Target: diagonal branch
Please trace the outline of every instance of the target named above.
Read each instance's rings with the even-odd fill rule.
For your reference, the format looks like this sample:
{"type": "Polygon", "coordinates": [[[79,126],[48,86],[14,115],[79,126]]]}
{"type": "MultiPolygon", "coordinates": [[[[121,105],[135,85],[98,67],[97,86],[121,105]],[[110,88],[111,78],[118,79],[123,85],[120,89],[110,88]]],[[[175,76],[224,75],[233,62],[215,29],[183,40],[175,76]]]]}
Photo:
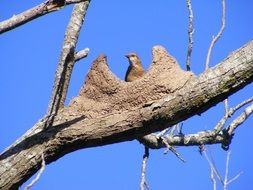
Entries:
{"type": "Polygon", "coordinates": [[[83,1],[88,1],[89,3],[89,0],[65,0],[65,4],[63,3],[55,3],[54,1],[50,2],[50,1],[42,3],[34,7],[19,14],[15,15],[14,15],[10,18],[4,21],[0,22],[0,34],[1,34],[8,31],[20,26],[24,24],[37,18],[50,13],[56,11],[60,9],[65,5],[71,5],[69,4],[79,3],[83,1]]]}
{"type": "Polygon", "coordinates": [[[226,11],[225,6],[225,0],[221,0],[222,2],[222,18],[221,27],[217,35],[215,36],[213,36],[210,46],[209,46],[207,55],[205,65],[205,69],[206,71],[209,67],[209,64],[212,50],[214,45],[221,36],[225,28],[225,9],[226,11]]]}
{"type": "Polygon", "coordinates": [[[253,112],[253,104],[252,104],[246,108],[238,117],[231,122],[229,126],[227,131],[228,133],[228,135],[233,135],[234,132],[236,128],[242,124],[253,112]]]}
{"type": "Polygon", "coordinates": [[[57,71],[56,70],[54,85],[50,102],[48,108],[48,112],[47,114],[48,118],[45,124],[45,128],[51,125],[53,121],[54,117],[58,112],[58,110],[64,107],[64,103],[66,98],[67,91],[75,61],[75,50],[80,31],[83,24],[84,18],[89,5],[89,1],[85,1],[85,2],[75,5],[73,12],[66,30],[64,42],[62,49],[61,55],[59,61],[57,71]]]}
{"type": "MultiPolygon", "coordinates": [[[[231,107],[228,111],[228,106],[226,105],[227,103],[225,103],[225,114],[222,118],[217,124],[214,128],[214,129],[216,132],[216,134],[220,132],[223,128],[228,118],[230,117],[237,111],[242,107],[247,104],[253,101],[253,97],[250,98],[244,101],[232,108],[231,107]]],[[[225,101],[226,102],[227,98],[225,101]]]]}

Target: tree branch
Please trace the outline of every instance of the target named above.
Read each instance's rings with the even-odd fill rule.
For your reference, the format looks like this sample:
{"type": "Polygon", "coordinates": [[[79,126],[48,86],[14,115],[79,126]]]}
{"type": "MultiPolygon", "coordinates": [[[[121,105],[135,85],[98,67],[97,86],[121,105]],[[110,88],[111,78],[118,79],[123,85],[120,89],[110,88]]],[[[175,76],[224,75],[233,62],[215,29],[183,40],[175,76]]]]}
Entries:
{"type": "Polygon", "coordinates": [[[225,6],[225,0],[221,0],[222,2],[222,18],[221,27],[217,35],[215,36],[213,36],[210,46],[209,46],[207,55],[205,65],[205,69],[206,71],[209,67],[209,64],[212,50],[214,45],[221,36],[225,28],[225,9],[226,11],[225,6]]]}
{"type": "Polygon", "coordinates": [[[189,65],[191,65],[190,60],[191,62],[191,56],[193,44],[193,31],[194,33],[193,26],[193,13],[192,9],[191,0],[186,0],[188,10],[189,14],[189,18],[188,31],[188,46],[186,60],[186,65],[187,71],[190,71],[191,70],[191,66],[189,65]]]}
{"type": "Polygon", "coordinates": [[[149,148],[145,147],[145,151],[143,157],[141,172],[141,179],[140,186],[140,190],[145,190],[145,189],[149,190],[150,189],[147,182],[146,177],[146,169],[147,163],[149,156],[149,148]]]}
{"type": "Polygon", "coordinates": [[[229,135],[233,135],[234,132],[236,128],[242,124],[253,112],[253,104],[252,104],[246,108],[237,118],[232,121],[228,128],[228,133],[229,135]]]}
{"type": "Polygon", "coordinates": [[[50,102],[48,108],[48,112],[47,114],[48,118],[45,123],[45,128],[49,126],[53,123],[54,116],[58,113],[58,110],[63,108],[66,97],[72,71],[76,60],[75,55],[75,49],[81,28],[83,24],[84,18],[89,5],[89,1],[85,1],[85,2],[78,4],[74,6],[73,12],[66,30],[64,42],[55,77],[54,85],[50,102]]]}
{"type": "MultiPolygon", "coordinates": [[[[10,18],[4,21],[0,22],[0,34],[1,34],[8,31],[18,27],[22,25],[39,17],[47,14],[61,9],[64,5],[68,5],[76,3],[79,3],[83,1],[85,2],[85,1],[89,2],[91,0],[65,0],[65,4],[63,3],[56,3],[59,1],[53,1],[49,3],[45,2],[40,4],[36,6],[17,15],[14,15],[10,18]]],[[[62,0],[61,1],[58,2],[62,2],[62,0]]]]}
{"type": "MultiPolygon", "coordinates": [[[[198,77],[191,76],[189,73],[181,70],[174,59],[170,56],[165,54],[165,50],[160,47],[153,48],[153,62],[150,68],[143,78],[130,83],[118,80],[109,70],[105,57],[101,56],[95,61],[87,77],[85,84],[81,90],[79,96],[73,99],[69,107],[61,110],[55,118],[54,122],[52,127],[42,130],[43,126],[39,123],[19,140],[7,149],[4,153],[0,155],[0,189],[11,189],[19,186],[39,170],[41,162],[40,154],[43,150],[46,164],[48,164],[73,151],[83,148],[93,147],[137,139],[150,133],[160,131],[184,120],[196,114],[200,114],[228,97],[253,81],[253,40],[243,47],[233,53],[225,60],[213,68],[209,69],[198,77]],[[176,84],[167,82],[173,79],[184,77],[180,81],[176,81],[176,84]],[[187,80],[184,76],[188,76],[187,80]],[[89,105],[86,100],[89,100],[89,105]]],[[[217,138],[221,137],[217,134],[217,138]]]]}

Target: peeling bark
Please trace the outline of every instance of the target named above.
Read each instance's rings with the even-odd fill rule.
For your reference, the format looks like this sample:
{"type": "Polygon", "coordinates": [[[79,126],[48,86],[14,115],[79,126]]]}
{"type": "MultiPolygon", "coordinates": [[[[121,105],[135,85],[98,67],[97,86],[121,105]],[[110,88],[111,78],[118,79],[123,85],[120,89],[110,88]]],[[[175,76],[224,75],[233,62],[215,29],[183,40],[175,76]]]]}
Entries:
{"type": "Polygon", "coordinates": [[[46,165],[73,151],[83,148],[100,146],[115,143],[132,140],[157,131],[162,130],[188,118],[196,114],[199,114],[210,108],[253,81],[253,40],[243,47],[233,53],[225,60],[213,68],[209,69],[197,77],[190,72],[182,71],[174,58],[167,54],[165,50],[161,47],[157,47],[153,48],[153,60],[150,68],[143,78],[130,83],[127,83],[118,79],[112,73],[108,67],[105,56],[100,56],[94,63],[87,77],[78,97],[74,98],[69,106],[61,110],[59,114],[56,116],[52,127],[44,130],[42,128],[43,121],[38,122],[36,125],[0,155],[0,189],[16,189],[39,169],[41,162],[41,153],[43,152],[45,159],[46,165]]]}

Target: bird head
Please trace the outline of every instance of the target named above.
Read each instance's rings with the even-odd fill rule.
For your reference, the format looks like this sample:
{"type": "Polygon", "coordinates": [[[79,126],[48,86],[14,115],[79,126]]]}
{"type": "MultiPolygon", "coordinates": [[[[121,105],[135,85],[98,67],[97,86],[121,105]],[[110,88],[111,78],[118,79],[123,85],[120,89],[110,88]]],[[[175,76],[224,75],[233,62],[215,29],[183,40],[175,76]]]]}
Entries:
{"type": "Polygon", "coordinates": [[[135,53],[130,53],[126,55],[124,55],[128,58],[130,65],[131,65],[135,67],[139,66],[141,64],[140,61],[140,60],[137,54],[135,53]]]}

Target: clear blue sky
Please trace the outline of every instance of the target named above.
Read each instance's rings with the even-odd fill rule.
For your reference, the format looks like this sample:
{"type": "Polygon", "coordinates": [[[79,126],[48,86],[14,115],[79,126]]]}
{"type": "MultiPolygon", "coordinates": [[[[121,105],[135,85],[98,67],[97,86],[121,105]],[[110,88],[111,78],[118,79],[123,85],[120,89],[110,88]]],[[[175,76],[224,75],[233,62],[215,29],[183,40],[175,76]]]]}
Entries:
{"type": "MultiPolygon", "coordinates": [[[[185,68],[185,62],[187,43],[187,27],[188,15],[185,1],[177,1],[121,0],[96,1],[92,0],[78,44],[78,50],[89,47],[90,51],[89,57],[77,63],[75,67],[67,99],[69,101],[72,97],[77,95],[93,60],[102,52],[108,56],[109,65],[112,70],[119,78],[123,80],[128,63],[124,55],[129,52],[138,52],[146,69],[151,62],[151,50],[152,46],[159,44],[164,46],[179,62],[182,68],[185,68]]],[[[46,111],[51,92],[56,67],[60,52],[66,26],[73,6],[68,6],[62,10],[42,17],[16,29],[0,36],[1,63],[0,76],[1,125],[0,140],[0,151],[12,143],[42,117],[46,111]]],[[[119,190],[139,189],[140,171],[143,152],[143,148],[138,142],[133,141],[103,147],[80,150],[67,155],[53,163],[47,166],[40,180],[33,189],[67,190],[72,189],[88,189],[99,190],[104,189],[119,190]]],[[[177,149],[188,163],[181,163],[173,154],[163,155],[163,150],[151,151],[147,169],[147,178],[152,190],[171,189],[183,190],[188,189],[212,189],[208,164],[195,147],[177,149]]],[[[252,17],[253,1],[249,0],[227,0],[226,25],[225,31],[213,50],[211,61],[211,67],[224,59],[229,53],[251,40],[253,36],[252,17]]],[[[192,69],[194,73],[199,74],[204,70],[204,63],[211,36],[218,32],[221,21],[221,0],[204,1],[192,0],[194,15],[194,47],[192,57],[192,69]]],[[[253,188],[253,167],[251,163],[253,159],[252,148],[253,116],[246,123],[237,130],[231,148],[232,152],[230,170],[230,178],[240,171],[244,171],[240,178],[229,186],[229,190],[248,189],[253,188]]],[[[184,132],[195,132],[200,130],[211,129],[223,115],[223,104],[218,104],[206,113],[192,118],[184,122],[184,132]]],[[[0,17],[1,21],[36,5],[42,2],[38,0],[31,1],[7,0],[1,0],[0,17]]],[[[217,166],[223,176],[224,174],[226,152],[221,149],[219,145],[213,145],[211,149],[217,166]]],[[[253,95],[253,88],[252,84],[230,98],[228,103],[232,106],[253,95]]]]}

